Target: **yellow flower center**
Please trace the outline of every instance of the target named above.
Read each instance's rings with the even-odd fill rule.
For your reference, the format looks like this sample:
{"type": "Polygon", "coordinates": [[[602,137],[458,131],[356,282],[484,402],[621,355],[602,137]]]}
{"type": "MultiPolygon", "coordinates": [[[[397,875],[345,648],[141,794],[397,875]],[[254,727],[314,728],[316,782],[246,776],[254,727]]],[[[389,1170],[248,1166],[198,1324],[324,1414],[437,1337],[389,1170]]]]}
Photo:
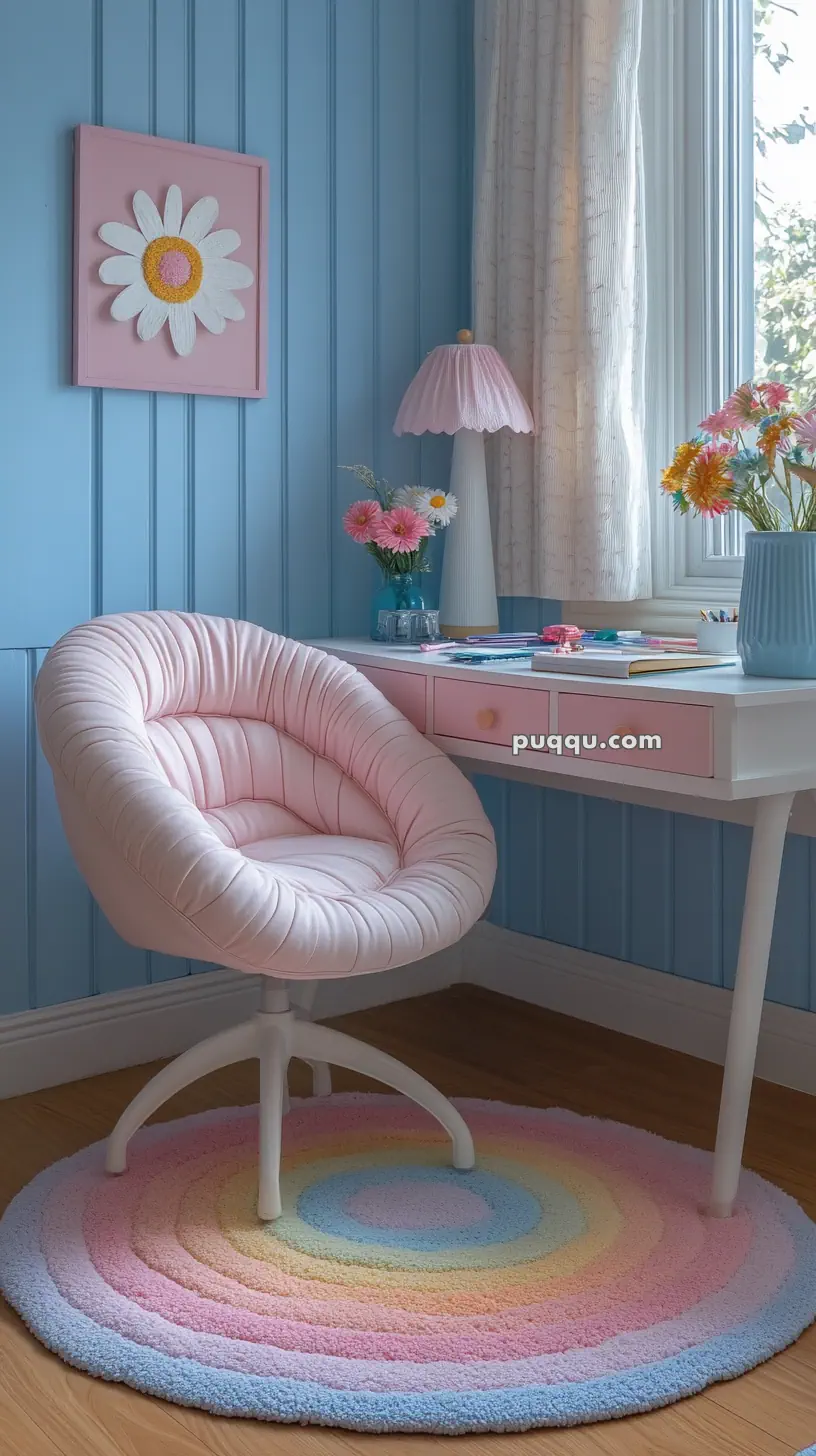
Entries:
{"type": "Polygon", "coordinates": [[[445,506],[445,496],[441,494],[437,494],[430,498],[430,506],[437,510],[445,506]]]}
{"type": "Polygon", "coordinates": [[[183,303],[194,297],[200,288],[203,274],[203,264],[200,252],[195,246],[180,237],[162,236],[149,243],[145,249],[142,260],[142,271],[147,286],[154,295],[168,303],[183,303]]]}

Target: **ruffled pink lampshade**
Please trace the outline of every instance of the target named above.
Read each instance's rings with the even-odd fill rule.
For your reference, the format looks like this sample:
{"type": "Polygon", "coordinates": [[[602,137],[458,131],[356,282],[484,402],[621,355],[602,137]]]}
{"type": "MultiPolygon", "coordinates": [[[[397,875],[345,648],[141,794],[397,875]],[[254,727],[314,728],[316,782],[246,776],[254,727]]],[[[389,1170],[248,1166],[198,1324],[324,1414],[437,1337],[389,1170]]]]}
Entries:
{"type": "Polygon", "coordinates": [[[530,409],[502,358],[493,346],[469,343],[437,346],[426,358],[405,393],[394,426],[395,434],[428,432],[454,434],[461,429],[494,432],[505,426],[517,432],[534,432],[534,422],[530,409]]]}

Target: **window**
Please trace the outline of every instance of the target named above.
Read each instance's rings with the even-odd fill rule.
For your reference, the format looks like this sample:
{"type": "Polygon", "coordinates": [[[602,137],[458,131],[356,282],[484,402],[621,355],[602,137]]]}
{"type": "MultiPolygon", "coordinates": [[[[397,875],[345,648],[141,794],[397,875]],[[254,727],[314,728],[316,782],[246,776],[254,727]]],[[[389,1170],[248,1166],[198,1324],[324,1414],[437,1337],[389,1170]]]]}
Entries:
{"type": "Polygon", "coordinates": [[[756,302],[755,368],[762,376],[780,379],[794,389],[804,385],[800,406],[808,406],[816,395],[816,115],[810,102],[814,91],[810,61],[816,47],[816,5],[813,0],[755,0],[754,87],[756,197],[754,271],[756,302]]]}
{"type": "Polygon", "coordinates": [[[650,473],[655,482],[653,533],[654,597],[649,604],[574,606],[581,618],[686,630],[702,601],[724,606],[736,600],[742,568],[743,521],[736,514],[715,522],[677,518],[657,487],[660,471],[675,447],[738,383],[754,375],[806,383],[804,405],[816,394],[816,114],[808,97],[813,88],[809,59],[816,49],[816,0],[645,0],[641,78],[649,300],[647,375],[650,473]]]}

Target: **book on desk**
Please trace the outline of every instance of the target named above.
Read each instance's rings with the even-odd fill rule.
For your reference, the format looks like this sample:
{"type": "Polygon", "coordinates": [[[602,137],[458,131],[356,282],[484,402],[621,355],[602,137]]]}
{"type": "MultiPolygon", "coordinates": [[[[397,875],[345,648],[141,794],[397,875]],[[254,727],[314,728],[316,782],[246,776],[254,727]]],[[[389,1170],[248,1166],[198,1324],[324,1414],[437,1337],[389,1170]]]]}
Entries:
{"type": "Polygon", "coordinates": [[[559,655],[553,652],[538,652],[533,655],[531,663],[532,670],[549,673],[573,673],[585,676],[624,678],[641,674],[729,666],[737,662],[737,657],[694,653],[626,651],[594,651],[586,650],[559,655]]]}

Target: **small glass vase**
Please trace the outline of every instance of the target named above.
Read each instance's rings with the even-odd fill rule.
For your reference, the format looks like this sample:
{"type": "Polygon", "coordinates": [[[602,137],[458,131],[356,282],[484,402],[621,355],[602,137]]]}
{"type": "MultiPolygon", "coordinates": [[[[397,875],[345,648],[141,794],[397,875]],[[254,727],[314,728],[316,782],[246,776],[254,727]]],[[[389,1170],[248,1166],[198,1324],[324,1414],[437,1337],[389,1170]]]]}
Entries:
{"type": "Polygon", "coordinates": [[[393,575],[383,574],[382,584],[374,594],[372,601],[370,630],[372,640],[376,641],[381,640],[379,629],[379,612],[384,611],[409,610],[424,610],[425,604],[422,593],[419,587],[419,573],[408,573],[393,575]]]}

